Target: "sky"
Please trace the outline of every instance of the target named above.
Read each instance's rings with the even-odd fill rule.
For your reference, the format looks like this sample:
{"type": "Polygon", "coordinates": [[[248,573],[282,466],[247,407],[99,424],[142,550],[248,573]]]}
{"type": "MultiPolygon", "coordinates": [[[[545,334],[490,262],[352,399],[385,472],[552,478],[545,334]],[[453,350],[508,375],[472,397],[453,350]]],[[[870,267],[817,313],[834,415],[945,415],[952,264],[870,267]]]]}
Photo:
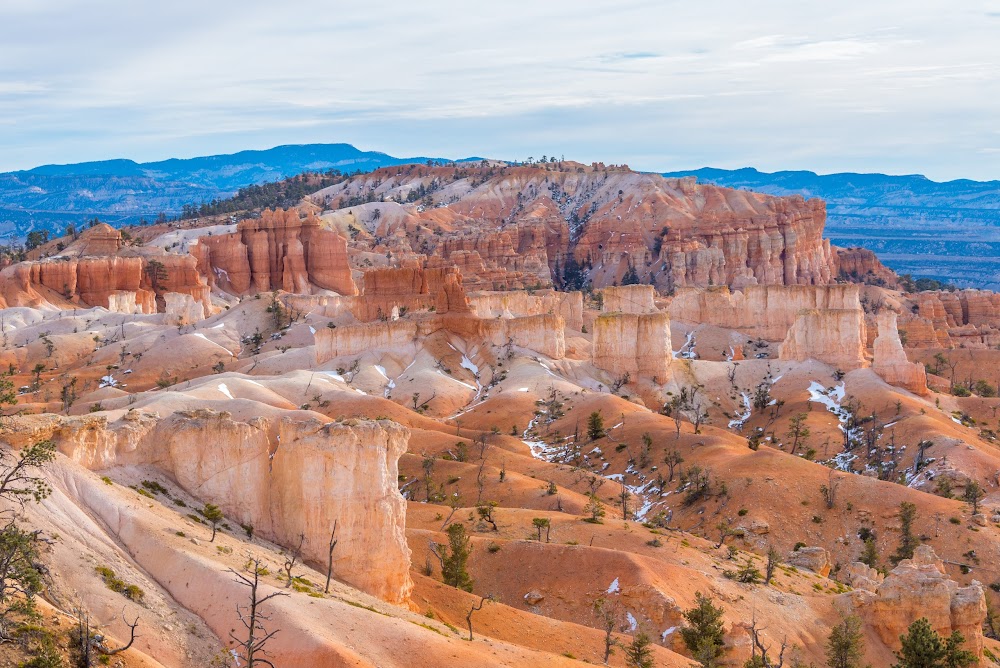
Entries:
{"type": "Polygon", "coordinates": [[[842,0],[836,3],[795,0],[617,0],[510,0],[488,3],[447,0],[282,1],[0,0],[0,170],[124,157],[142,161],[215,154],[294,143],[345,142],[398,156],[527,158],[554,155],[586,162],[626,163],[636,170],[665,171],[702,167],[917,173],[936,179],[1000,179],[1000,1],[842,0]]]}

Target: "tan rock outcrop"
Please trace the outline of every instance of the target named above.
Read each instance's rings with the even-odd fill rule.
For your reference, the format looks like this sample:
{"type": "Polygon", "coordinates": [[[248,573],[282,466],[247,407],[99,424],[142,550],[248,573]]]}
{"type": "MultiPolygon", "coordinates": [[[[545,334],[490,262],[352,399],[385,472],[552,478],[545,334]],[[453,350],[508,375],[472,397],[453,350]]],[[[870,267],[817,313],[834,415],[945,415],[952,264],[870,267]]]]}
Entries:
{"type": "Polygon", "coordinates": [[[944,573],[943,565],[929,546],[919,546],[912,560],[903,560],[880,584],[874,596],[866,596],[862,593],[860,608],[883,642],[892,649],[899,649],[899,638],[913,621],[922,617],[927,618],[934,630],[946,636],[957,630],[966,638],[965,648],[981,657],[983,645],[982,625],[986,614],[985,592],[977,581],[966,587],[960,587],[944,573]]]}
{"type": "Polygon", "coordinates": [[[200,302],[195,300],[191,295],[172,292],[168,292],[163,295],[165,303],[165,308],[164,312],[168,323],[178,325],[189,325],[205,319],[205,312],[204,305],[200,302]]]}
{"type": "Polygon", "coordinates": [[[330,531],[337,525],[338,548],[334,556],[334,575],[359,588],[394,603],[405,602],[412,587],[409,575],[409,551],[405,539],[405,503],[397,489],[398,459],[405,452],[409,434],[406,428],[387,421],[340,424],[299,417],[237,421],[223,411],[199,410],[174,413],[162,420],[150,414],[130,410],[122,419],[109,423],[105,416],[60,417],[52,414],[14,418],[5,440],[15,447],[51,438],[62,453],[88,468],[97,470],[126,465],[153,465],[172,478],[186,491],[204,501],[219,505],[230,519],[253,526],[258,534],[286,546],[297,545],[299,534],[304,535],[303,552],[306,559],[325,568],[330,531]]]}
{"type": "Polygon", "coordinates": [[[603,313],[594,321],[592,359],[594,366],[619,376],[627,372],[634,377],[656,378],[661,384],[669,379],[669,369],[672,357],[669,316],[665,313],[638,314],[630,313],[603,313]]]}
{"type": "Polygon", "coordinates": [[[114,291],[109,293],[108,302],[108,310],[114,312],[132,314],[141,312],[140,307],[136,302],[136,292],[132,291],[114,291]]]}
{"type": "Polygon", "coordinates": [[[813,359],[847,371],[862,367],[865,363],[865,330],[864,315],[861,309],[813,309],[800,312],[779,349],[779,360],[803,361],[813,359]]]}
{"type": "Polygon", "coordinates": [[[841,581],[855,589],[875,593],[885,578],[883,574],[877,570],[868,566],[861,562],[852,562],[846,566],[840,576],[841,581]]]}
{"type": "Polygon", "coordinates": [[[895,288],[899,279],[894,272],[881,263],[874,252],[868,249],[859,247],[851,248],[836,248],[833,256],[837,276],[847,279],[863,281],[870,284],[880,285],[890,288],[895,288]]]}
{"type": "Polygon", "coordinates": [[[519,318],[482,320],[471,315],[449,315],[401,319],[393,321],[325,328],[315,333],[316,363],[321,364],[338,357],[355,356],[372,350],[407,349],[436,332],[442,330],[453,332],[469,340],[478,340],[500,347],[510,344],[535,351],[554,359],[561,359],[566,355],[565,323],[561,316],[549,314],[519,318]]]}
{"type": "Polygon", "coordinates": [[[890,311],[883,311],[877,315],[878,335],[874,342],[872,369],[889,384],[901,387],[917,394],[927,394],[926,370],[922,364],[909,362],[902,346],[897,328],[897,314],[890,311]]]}
{"type": "Polygon", "coordinates": [[[1000,345],[1000,294],[977,290],[921,292],[912,296],[914,312],[900,316],[899,330],[906,333],[906,347],[943,347],[990,348],[1000,345]]]}
{"type": "Polygon", "coordinates": [[[630,286],[607,287],[601,290],[602,299],[601,310],[605,312],[638,313],[652,313],[657,311],[654,302],[656,293],[654,287],[650,285],[628,285],[630,286]]]}
{"type": "Polygon", "coordinates": [[[131,307],[130,299],[134,301],[134,312],[153,313],[157,311],[156,297],[166,292],[186,294],[202,304],[207,314],[211,309],[208,285],[197,271],[195,259],[187,255],[161,254],[145,255],[123,254],[73,259],[51,259],[15,264],[0,271],[0,302],[4,306],[29,306],[36,307],[50,305],[65,308],[81,305],[87,307],[99,306],[111,310],[131,307]],[[133,297],[123,297],[123,293],[131,293],[133,297]]]}
{"type": "Polygon", "coordinates": [[[861,309],[859,286],[850,284],[836,284],[827,286],[748,286],[741,291],[732,291],[726,286],[706,288],[680,288],[667,309],[672,320],[711,325],[736,330],[771,341],[782,341],[801,312],[808,309],[861,309]]]}
{"type": "Polygon", "coordinates": [[[469,294],[470,305],[473,313],[481,319],[502,318],[507,319],[534,315],[555,314],[562,316],[569,328],[578,331],[583,327],[583,307],[582,292],[559,292],[551,290],[542,290],[531,293],[524,291],[493,291],[475,292],[469,294]]]}
{"type": "Polygon", "coordinates": [[[346,241],[335,231],[322,229],[321,221],[311,214],[302,220],[297,210],[279,210],[266,210],[259,218],[240,221],[236,233],[202,237],[190,250],[198,258],[198,269],[209,279],[209,284],[239,294],[277,290],[308,294],[318,289],[330,290],[345,295],[357,294],[348,261],[346,241]]]}
{"type": "Polygon", "coordinates": [[[819,547],[802,547],[789,553],[785,560],[788,565],[809,570],[824,577],[830,574],[832,563],[829,552],[825,548],[819,547]]]}

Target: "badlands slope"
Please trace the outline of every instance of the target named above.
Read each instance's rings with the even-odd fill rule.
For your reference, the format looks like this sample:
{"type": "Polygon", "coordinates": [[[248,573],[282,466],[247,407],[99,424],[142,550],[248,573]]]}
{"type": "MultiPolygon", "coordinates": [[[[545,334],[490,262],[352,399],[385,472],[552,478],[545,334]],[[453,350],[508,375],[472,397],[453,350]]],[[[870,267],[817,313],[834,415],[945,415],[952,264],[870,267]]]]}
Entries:
{"type": "Polygon", "coordinates": [[[130,666],[221,666],[247,592],[234,578],[253,554],[265,563],[264,591],[290,594],[268,601],[269,657],[277,666],[567,666],[602,662],[605,636],[593,608],[599,597],[620,604],[615,634],[624,643],[639,629],[653,637],[657,666],[691,665],[679,629],[700,592],[725,610],[726,665],[740,666],[751,655],[749,624],[763,621],[762,641],[806,663],[823,664],[826,638],[843,613],[861,616],[870,664],[889,666],[900,635],[917,616],[927,616],[939,632],[961,631],[985,666],[1000,648],[982,632],[987,598],[999,582],[996,399],[981,386],[969,397],[955,386],[997,383],[1000,301],[989,292],[903,294],[873,255],[833,248],[822,239],[823,203],[753,194],[604,167],[559,163],[540,167],[391,167],[318,192],[298,210],[270,212],[229,227],[210,221],[129,230],[136,246],[102,225],[0,272],[2,359],[19,394],[3,433],[6,448],[52,439],[60,453],[44,473],[54,493],[27,511],[26,521],[44,532],[46,622],[64,636],[81,608],[112,639],[129,638],[121,616],[140,619],[139,636],[123,660],[130,666]],[[458,523],[470,535],[472,592],[446,586],[432,546],[447,543],[447,527],[458,523]],[[903,501],[916,505],[917,554],[894,567],[903,501]],[[772,548],[782,561],[769,585],[728,577],[750,558],[760,569],[772,548]],[[142,589],[141,602],[108,590],[97,566],[142,589]],[[216,503],[226,515],[217,538],[195,508],[216,503]],[[859,563],[864,537],[873,537],[881,573],[859,563]],[[974,481],[986,493],[975,515],[961,498],[974,481]],[[466,615],[485,595],[495,598],[474,614],[471,642],[466,615]],[[282,565],[294,553],[294,584],[286,589],[282,565]],[[605,505],[602,522],[587,522],[595,498],[605,505]],[[603,417],[603,434],[587,435],[593,413],[603,417]],[[476,508],[495,502],[491,525],[476,508]],[[325,592],[328,558],[334,581],[325,592]]]}

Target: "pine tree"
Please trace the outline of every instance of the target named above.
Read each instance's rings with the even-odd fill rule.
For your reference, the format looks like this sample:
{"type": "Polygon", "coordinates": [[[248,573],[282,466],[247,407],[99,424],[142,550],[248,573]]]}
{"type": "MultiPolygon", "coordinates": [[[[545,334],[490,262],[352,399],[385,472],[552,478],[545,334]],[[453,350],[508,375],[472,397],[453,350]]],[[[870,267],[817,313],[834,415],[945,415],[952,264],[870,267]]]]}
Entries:
{"type": "Polygon", "coordinates": [[[449,542],[448,547],[442,547],[441,561],[442,565],[442,577],[445,584],[471,593],[473,586],[473,581],[467,570],[467,564],[471,551],[471,545],[463,524],[457,523],[449,526],[447,530],[449,542]]]}
{"type": "Polygon", "coordinates": [[[954,631],[948,639],[944,640],[933,629],[926,618],[920,618],[909,626],[907,634],[900,637],[901,649],[894,654],[899,662],[892,668],[965,668],[974,664],[977,659],[974,654],[961,648],[965,641],[961,633],[954,631]]]}
{"type": "Polygon", "coordinates": [[[655,665],[651,647],[651,641],[648,635],[644,631],[639,631],[633,638],[631,642],[624,647],[625,664],[629,668],[654,668],[655,665]]]}
{"type": "Polygon", "coordinates": [[[724,630],[722,618],[723,610],[714,606],[712,599],[697,592],[695,607],[682,613],[687,624],[680,629],[682,639],[696,661],[705,668],[714,668],[719,665],[718,660],[724,652],[724,630]]]}
{"type": "Polygon", "coordinates": [[[879,557],[876,543],[874,537],[867,537],[864,542],[864,547],[862,553],[858,560],[871,568],[877,568],[878,561],[879,557]]]}
{"type": "Polygon", "coordinates": [[[587,423],[587,433],[590,440],[597,440],[605,436],[604,423],[603,418],[600,412],[596,411],[589,415],[587,423]]]}
{"type": "Polygon", "coordinates": [[[862,623],[859,617],[851,615],[843,618],[840,623],[833,627],[826,646],[827,667],[832,668],[861,668],[865,650],[862,623]]]}
{"type": "Polygon", "coordinates": [[[630,262],[628,267],[622,278],[621,285],[632,285],[639,284],[640,280],[635,268],[630,262]]]}
{"type": "Polygon", "coordinates": [[[589,502],[583,507],[584,512],[590,515],[585,521],[595,524],[602,524],[602,519],[606,514],[603,503],[601,502],[596,493],[592,492],[589,495],[589,502]]]}
{"type": "Polygon", "coordinates": [[[896,552],[890,558],[894,565],[905,559],[913,559],[915,549],[919,544],[919,539],[913,534],[913,524],[916,518],[916,507],[913,503],[907,502],[901,502],[899,509],[898,516],[900,520],[900,542],[896,552]]]}
{"type": "Polygon", "coordinates": [[[205,505],[201,513],[205,520],[211,524],[212,528],[212,534],[210,542],[214,542],[216,536],[218,524],[223,521],[223,514],[220,508],[213,504],[205,504],[205,505]]]}

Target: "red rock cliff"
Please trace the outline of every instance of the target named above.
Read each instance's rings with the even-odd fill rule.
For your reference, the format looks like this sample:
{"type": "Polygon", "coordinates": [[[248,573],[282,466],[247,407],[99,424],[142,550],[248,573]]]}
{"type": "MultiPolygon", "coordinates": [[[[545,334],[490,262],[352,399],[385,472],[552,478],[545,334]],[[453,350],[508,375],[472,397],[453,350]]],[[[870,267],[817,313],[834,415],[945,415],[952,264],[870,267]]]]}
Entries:
{"type": "Polygon", "coordinates": [[[340,294],[353,295],[357,293],[351,274],[345,240],[336,232],[322,229],[320,220],[311,214],[302,220],[297,210],[266,210],[260,218],[242,221],[234,234],[202,237],[191,251],[198,259],[198,267],[212,285],[240,294],[281,289],[293,293],[309,294],[318,289],[332,290],[340,294]]]}

